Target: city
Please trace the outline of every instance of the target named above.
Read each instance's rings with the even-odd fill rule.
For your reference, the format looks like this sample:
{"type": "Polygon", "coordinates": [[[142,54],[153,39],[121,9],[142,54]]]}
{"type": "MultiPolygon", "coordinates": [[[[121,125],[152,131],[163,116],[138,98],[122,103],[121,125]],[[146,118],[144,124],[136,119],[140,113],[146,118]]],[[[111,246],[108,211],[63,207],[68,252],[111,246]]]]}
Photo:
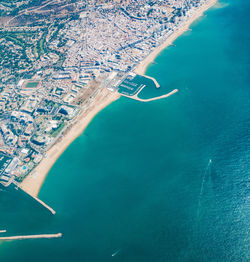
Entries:
{"type": "MultiPolygon", "coordinates": [[[[67,5],[65,1],[47,1],[36,7],[27,7],[24,0],[25,11],[20,10],[21,4],[11,16],[11,8],[6,4],[1,4],[0,35],[1,54],[0,71],[1,77],[0,90],[0,159],[1,163],[0,180],[3,185],[22,182],[46,156],[46,152],[64,136],[80,113],[86,111],[90,103],[101,90],[108,89],[110,93],[120,91],[121,83],[154,50],[168,39],[200,7],[208,1],[202,0],[131,1],[71,1],[67,5]],[[44,23],[44,17],[48,13],[50,17],[44,23]],[[61,12],[53,12],[53,8],[61,12]],[[9,15],[7,20],[4,14],[9,15]]],[[[120,94],[125,92],[121,90],[120,94]]]]}

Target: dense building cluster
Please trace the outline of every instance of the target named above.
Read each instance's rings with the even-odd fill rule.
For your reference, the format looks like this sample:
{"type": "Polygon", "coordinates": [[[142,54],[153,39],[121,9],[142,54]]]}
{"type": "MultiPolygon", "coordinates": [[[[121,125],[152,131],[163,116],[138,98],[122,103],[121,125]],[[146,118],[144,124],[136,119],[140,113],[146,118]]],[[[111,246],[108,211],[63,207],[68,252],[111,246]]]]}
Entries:
{"type": "Polygon", "coordinates": [[[5,184],[15,181],[21,181],[46,155],[47,150],[63,136],[79,113],[87,109],[90,102],[102,87],[115,91],[119,82],[123,79],[158,46],[160,45],[200,7],[207,0],[166,0],[150,1],[146,0],[88,1],[63,1],[56,0],[38,1],[35,6],[30,6],[34,1],[26,0],[17,6],[17,1],[13,1],[12,6],[1,2],[0,13],[0,74],[0,179],[5,184]]]}

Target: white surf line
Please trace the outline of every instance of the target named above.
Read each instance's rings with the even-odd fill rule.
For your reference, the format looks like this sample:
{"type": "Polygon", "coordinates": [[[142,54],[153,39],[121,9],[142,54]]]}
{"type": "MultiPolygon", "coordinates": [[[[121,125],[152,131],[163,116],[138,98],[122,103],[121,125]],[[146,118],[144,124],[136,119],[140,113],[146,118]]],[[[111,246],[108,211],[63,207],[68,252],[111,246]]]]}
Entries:
{"type": "Polygon", "coordinates": [[[56,234],[48,234],[32,235],[26,235],[16,236],[0,237],[0,242],[1,240],[3,241],[16,240],[33,239],[52,238],[57,238],[62,237],[62,233],[58,233],[56,234]]]}
{"type": "Polygon", "coordinates": [[[201,198],[203,194],[205,181],[207,172],[208,172],[209,168],[212,163],[212,161],[210,158],[207,166],[204,172],[201,185],[199,197],[198,203],[197,214],[197,218],[199,217],[199,213],[201,204],[201,198]]]}

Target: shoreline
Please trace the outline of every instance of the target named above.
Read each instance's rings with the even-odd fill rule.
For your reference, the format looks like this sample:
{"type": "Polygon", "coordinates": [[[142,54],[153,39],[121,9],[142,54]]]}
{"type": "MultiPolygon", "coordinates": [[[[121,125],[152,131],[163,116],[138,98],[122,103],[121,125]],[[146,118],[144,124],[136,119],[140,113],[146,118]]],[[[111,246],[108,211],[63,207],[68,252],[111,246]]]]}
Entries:
{"type": "Polygon", "coordinates": [[[47,155],[27,177],[20,183],[20,188],[33,197],[37,197],[42,186],[45,180],[48,173],[54,164],[61,155],[74,140],[83,133],[86,128],[92,120],[100,111],[120,97],[119,93],[112,93],[105,89],[101,89],[94,99],[93,104],[91,104],[87,110],[83,112],[76,118],[76,122],[65,135],[64,137],[57,142],[47,151],[47,155]]]}
{"type": "Polygon", "coordinates": [[[204,12],[210,8],[215,5],[218,0],[210,0],[205,4],[200,7],[185,23],[160,45],[142,61],[140,63],[135,69],[134,72],[141,75],[145,74],[146,71],[148,67],[162,51],[172,44],[177,38],[189,29],[190,25],[200,17],[202,16],[204,12]]]}
{"type": "MultiPolygon", "coordinates": [[[[75,139],[82,134],[88,125],[92,120],[100,111],[120,97],[119,93],[110,93],[107,89],[102,89],[97,95],[94,99],[94,103],[84,112],[80,113],[76,120],[76,122],[70,129],[62,139],[62,138],[54,145],[47,151],[47,155],[29,175],[21,183],[19,187],[32,196],[37,197],[49,171],[60,156],[75,139]]],[[[216,4],[217,0],[210,0],[196,11],[185,23],[150,54],[135,68],[134,72],[141,75],[145,74],[147,68],[163,50],[173,43],[178,37],[188,30],[191,24],[201,16],[207,10],[211,7],[216,4]]]]}

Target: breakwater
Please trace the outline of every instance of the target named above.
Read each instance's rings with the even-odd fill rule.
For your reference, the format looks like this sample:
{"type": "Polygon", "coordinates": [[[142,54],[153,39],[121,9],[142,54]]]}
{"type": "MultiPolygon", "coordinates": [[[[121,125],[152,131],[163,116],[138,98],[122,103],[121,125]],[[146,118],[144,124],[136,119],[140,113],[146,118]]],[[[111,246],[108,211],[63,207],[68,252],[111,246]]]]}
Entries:
{"type": "Polygon", "coordinates": [[[21,190],[23,192],[39,204],[45,208],[54,215],[56,214],[56,211],[44,202],[38,198],[29,194],[20,187],[18,186],[14,189],[19,190],[21,190]]]}
{"type": "Polygon", "coordinates": [[[54,215],[56,214],[56,211],[52,208],[46,204],[46,203],[34,196],[30,196],[33,197],[34,201],[35,199],[36,201],[47,209],[54,215]]]}
{"type": "Polygon", "coordinates": [[[46,239],[53,238],[58,238],[62,237],[62,233],[58,233],[56,234],[48,234],[32,235],[26,235],[14,236],[0,237],[0,241],[6,241],[15,240],[32,239],[37,239],[48,238],[46,239]]]}
{"type": "Polygon", "coordinates": [[[126,94],[121,94],[121,95],[129,98],[132,99],[142,102],[149,102],[158,100],[166,98],[178,92],[178,89],[175,89],[168,93],[163,95],[151,98],[146,99],[140,98],[138,97],[139,93],[143,90],[144,86],[142,86],[140,90],[139,89],[138,93],[132,96],[124,95],[126,94]]]}

